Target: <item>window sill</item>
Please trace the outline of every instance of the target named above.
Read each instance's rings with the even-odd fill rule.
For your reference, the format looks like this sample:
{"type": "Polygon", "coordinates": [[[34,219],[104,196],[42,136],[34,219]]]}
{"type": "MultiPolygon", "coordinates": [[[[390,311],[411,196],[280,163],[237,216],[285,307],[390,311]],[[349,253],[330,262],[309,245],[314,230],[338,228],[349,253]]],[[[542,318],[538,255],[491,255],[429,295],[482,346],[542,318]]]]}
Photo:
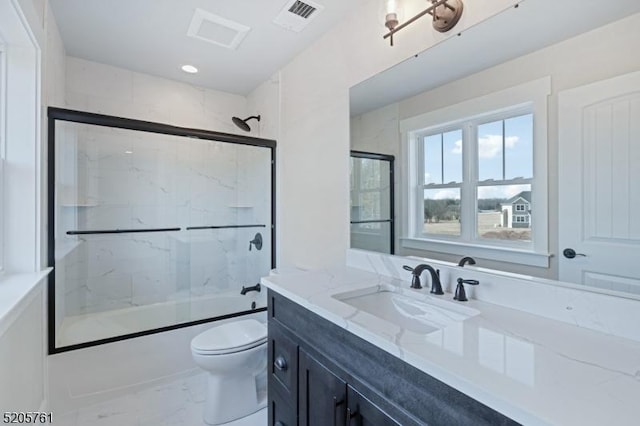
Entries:
{"type": "Polygon", "coordinates": [[[465,243],[449,241],[409,238],[402,238],[401,243],[402,247],[406,248],[464,256],[468,256],[497,261],[539,267],[548,268],[551,254],[547,253],[540,253],[522,249],[478,244],[465,243]]]}
{"type": "Polygon", "coordinates": [[[44,280],[52,270],[52,268],[47,268],[39,272],[5,275],[0,276],[0,336],[4,333],[8,327],[19,314],[37,292],[38,284],[44,280]]]}

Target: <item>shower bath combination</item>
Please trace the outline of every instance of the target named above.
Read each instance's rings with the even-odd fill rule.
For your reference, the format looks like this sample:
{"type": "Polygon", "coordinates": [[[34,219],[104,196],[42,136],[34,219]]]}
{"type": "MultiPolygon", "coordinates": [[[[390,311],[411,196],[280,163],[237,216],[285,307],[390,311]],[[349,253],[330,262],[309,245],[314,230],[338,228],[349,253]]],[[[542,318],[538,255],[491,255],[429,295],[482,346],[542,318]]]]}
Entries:
{"type": "MultiPolygon", "coordinates": [[[[266,310],[266,296],[256,286],[246,287],[247,283],[256,283],[274,267],[274,237],[275,141],[266,139],[200,130],[68,110],[49,108],[49,172],[49,265],[55,268],[49,279],[49,353],[56,353],[194,325],[253,314],[266,310]]],[[[239,121],[247,127],[246,122],[259,116],[239,121]]]]}
{"type": "Polygon", "coordinates": [[[256,119],[259,123],[261,119],[261,115],[256,115],[258,116],[251,116],[245,119],[242,119],[238,117],[232,117],[232,120],[235,125],[242,130],[246,131],[247,132],[251,131],[251,129],[247,122],[253,119],[256,119]]]}

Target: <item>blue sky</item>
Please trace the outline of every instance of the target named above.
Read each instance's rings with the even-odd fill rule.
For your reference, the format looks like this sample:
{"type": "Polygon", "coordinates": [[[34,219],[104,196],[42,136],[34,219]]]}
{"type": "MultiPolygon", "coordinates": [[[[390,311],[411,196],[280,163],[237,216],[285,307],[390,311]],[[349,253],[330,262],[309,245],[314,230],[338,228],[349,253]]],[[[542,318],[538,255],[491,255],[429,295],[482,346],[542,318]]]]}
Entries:
{"type": "MultiPolygon", "coordinates": [[[[504,121],[504,156],[503,152],[503,120],[483,124],[478,127],[479,181],[490,179],[498,180],[519,178],[532,178],[532,132],[533,118],[531,114],[511,118],[504,121]]],[[[425,183],[445,184],[462,181],[462,130],[455,130],[443,134],[439,134],[425,138],[425,183]]],[[[528,188],[521,185],[503,185],[497,186],[479,187],[479,198],[508,198],[528,188]]],[[[451,190],[445,189],[437,193],[433,198],[459,198],[459,189],[451,190]]]]}

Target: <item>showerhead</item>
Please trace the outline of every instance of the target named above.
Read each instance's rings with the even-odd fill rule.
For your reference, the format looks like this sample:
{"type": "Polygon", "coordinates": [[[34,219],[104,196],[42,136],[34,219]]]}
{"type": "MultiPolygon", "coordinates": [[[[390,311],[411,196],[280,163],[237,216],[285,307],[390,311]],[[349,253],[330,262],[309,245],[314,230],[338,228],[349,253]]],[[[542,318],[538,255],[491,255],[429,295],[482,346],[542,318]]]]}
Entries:
{"type": "Polygon", "coordinates": [[[261,118],[260,115],[256,115],[258,116],[252,116],[245,119],[242,119],[238,117],[232,117],[232,120],[235,125],[241,129],[248,132],[252,129],[250,127],[247,123],[247,121],[254,119],[255,119],[259,122],[261,118]]]}

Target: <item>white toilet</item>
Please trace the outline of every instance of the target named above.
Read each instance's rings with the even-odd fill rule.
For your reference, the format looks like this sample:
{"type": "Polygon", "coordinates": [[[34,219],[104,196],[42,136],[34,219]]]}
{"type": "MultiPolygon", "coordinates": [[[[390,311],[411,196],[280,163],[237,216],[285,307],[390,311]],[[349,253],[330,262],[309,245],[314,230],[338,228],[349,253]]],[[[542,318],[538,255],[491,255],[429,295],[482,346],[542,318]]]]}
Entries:
{"type": "Polygon", "coordinates": [[[228,323],[214,327],[196,336],[191,342],[192,357],[197,365],[208,372],[207,391],[203,419],[208,425],[220,425],[247,416],[258,411],[266,406],[266,373],[267,358],[267,326],[254,319],[246,319],[228,323]]]}

